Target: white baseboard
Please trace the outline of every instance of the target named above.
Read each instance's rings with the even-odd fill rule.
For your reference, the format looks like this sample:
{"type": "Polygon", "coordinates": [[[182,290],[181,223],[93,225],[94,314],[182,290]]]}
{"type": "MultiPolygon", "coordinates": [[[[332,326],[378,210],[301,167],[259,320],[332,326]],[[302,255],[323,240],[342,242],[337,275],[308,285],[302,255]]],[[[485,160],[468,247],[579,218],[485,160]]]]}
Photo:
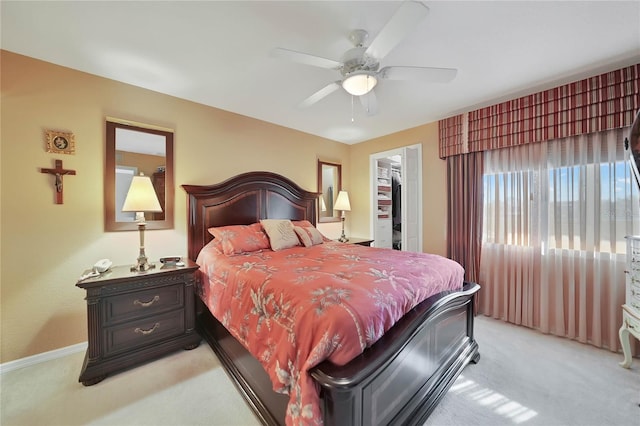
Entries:
{"type": "Polygon", "coordinates": [[[0,375],[5,373],[51,360],[57,359],[69,355],[86,350],[88,346],[88,342],[83,342],[77,344],[54,350],[19,359],[12,361],[0,364],[0,375]]]}

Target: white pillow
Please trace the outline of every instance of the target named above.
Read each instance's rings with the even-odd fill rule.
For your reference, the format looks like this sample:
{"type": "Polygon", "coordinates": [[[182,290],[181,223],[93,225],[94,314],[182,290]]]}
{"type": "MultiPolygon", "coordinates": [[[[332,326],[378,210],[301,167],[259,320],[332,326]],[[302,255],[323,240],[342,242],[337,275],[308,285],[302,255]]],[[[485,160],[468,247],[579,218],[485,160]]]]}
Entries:
{"type": "Polygon", "coordinates": [[[299,239],[294,231],[294,227],[290,220],[265,219],[260,221],[269,239],[272,250],[276,251],[300,245],[299,239]]]}

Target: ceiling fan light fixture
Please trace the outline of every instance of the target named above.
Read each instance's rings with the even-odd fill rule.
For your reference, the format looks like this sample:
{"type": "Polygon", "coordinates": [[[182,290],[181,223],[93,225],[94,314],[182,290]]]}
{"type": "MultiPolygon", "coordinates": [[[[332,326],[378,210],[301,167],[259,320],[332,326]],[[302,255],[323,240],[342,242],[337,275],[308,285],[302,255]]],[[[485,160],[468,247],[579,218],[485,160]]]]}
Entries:
{"type": "Polygon", "coordinates": [[[374,73],[366,71],[357,71],[348,75],[342,82],[342,87],[350,94],[354,96],[360,96],[368,93],[377,85],[377,79],[374,73]]]}

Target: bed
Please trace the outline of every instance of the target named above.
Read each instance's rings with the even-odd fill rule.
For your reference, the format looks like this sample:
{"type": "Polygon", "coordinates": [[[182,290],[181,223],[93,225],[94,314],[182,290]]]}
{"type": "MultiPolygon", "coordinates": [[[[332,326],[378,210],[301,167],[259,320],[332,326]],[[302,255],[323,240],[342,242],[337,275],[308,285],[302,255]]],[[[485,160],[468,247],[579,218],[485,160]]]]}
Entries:
{"type": "MultiPolygon", "coordinates": [[[[319,395],[320,420],[330,425],[422,424],[467,364],[479,360],[478,345],[473,336],[474,299],[479,287],[476,283],[460,282],[456,288],[432,295],[405,314],[374,343],[344,365],[338,365],[325,359],[307,371],[319,395]]],[[[316,223],[318,194],[303,189],[287,178],[271,172],[248,172],[214,185],[182,185],[188,195],[188,255],[195,262],[203,249],[211,246],[213,237],[207,229],[232,225],[250,225],[265,219],[286,219],[316,223]]],[[[204,292],[199,286],[198,330],[215,352],[227,372],[261,422],[268,425],[284,425],[289,396],[273,391],[274,383],[262,364],[224,326],[225,318],[216,318],[205,304],[204,292]]],[[[319,420],[299,417],[289,422],[310,424],[319,420]]],[[[200,287],[209,281],[205,271],[201,268],[200,287]]],[[[351,245],[350,250],[384,250],[351,245]]],[[[324,250],[331,250],[333,242],[326,242],[324,250]]],[[[355,253],[366,257],[367,253],[355,253]]]]}

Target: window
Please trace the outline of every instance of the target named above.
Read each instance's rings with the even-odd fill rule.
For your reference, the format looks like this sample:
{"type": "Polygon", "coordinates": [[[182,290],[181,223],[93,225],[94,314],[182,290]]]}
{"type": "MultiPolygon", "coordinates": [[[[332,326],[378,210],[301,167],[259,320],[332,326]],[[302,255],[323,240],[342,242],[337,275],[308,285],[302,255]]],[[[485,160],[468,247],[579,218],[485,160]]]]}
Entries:
{"type": "Polygon", "coordinates": [[[485,153],[486,170],[483,179],[484,193],[483,244],[499,244],[529,246],[538,240],[543,252],[550,249],[589,250],[604,252],[624,253],[626,245],[624,237],[633,233],[634,222],[638,222],[638,211],[640,204],[638,187],[633,177],[622,146],[608,153],[606,145],[600,148],[590,140],[576,153],[567,153],[570,140],[555,141],[529,146],[509,148],[504,152],[492,151],[485,153]],[[515,170],[520,163],[524,169],[515,170]],[[518,159],[519,154],[525,158],[518,159]]]}
{"type": "Polygon", "coordinates": [[[483,237],[481,251],[479,312],[517,324],[614,350],[620,348],[617,333],[621,322],[619,308],[624,302],[626,235],[637,235],[640,228],[640,199],[638,186],[632,175],[623,144],[626,129],[616,129],[603,132],[485,152],[484,162],[483,237]]]}
{"type": "Polygon", "coordinates": [[[531,221],[530,216],[532,196],[531,190],[533,186],[534,175],[532,171],[509,171],[504,173],[492,173],[483,175],[484,195],[483,242],[487,243],[510,244],[524,246],[530,245],[530,238],[531,221]]]}

